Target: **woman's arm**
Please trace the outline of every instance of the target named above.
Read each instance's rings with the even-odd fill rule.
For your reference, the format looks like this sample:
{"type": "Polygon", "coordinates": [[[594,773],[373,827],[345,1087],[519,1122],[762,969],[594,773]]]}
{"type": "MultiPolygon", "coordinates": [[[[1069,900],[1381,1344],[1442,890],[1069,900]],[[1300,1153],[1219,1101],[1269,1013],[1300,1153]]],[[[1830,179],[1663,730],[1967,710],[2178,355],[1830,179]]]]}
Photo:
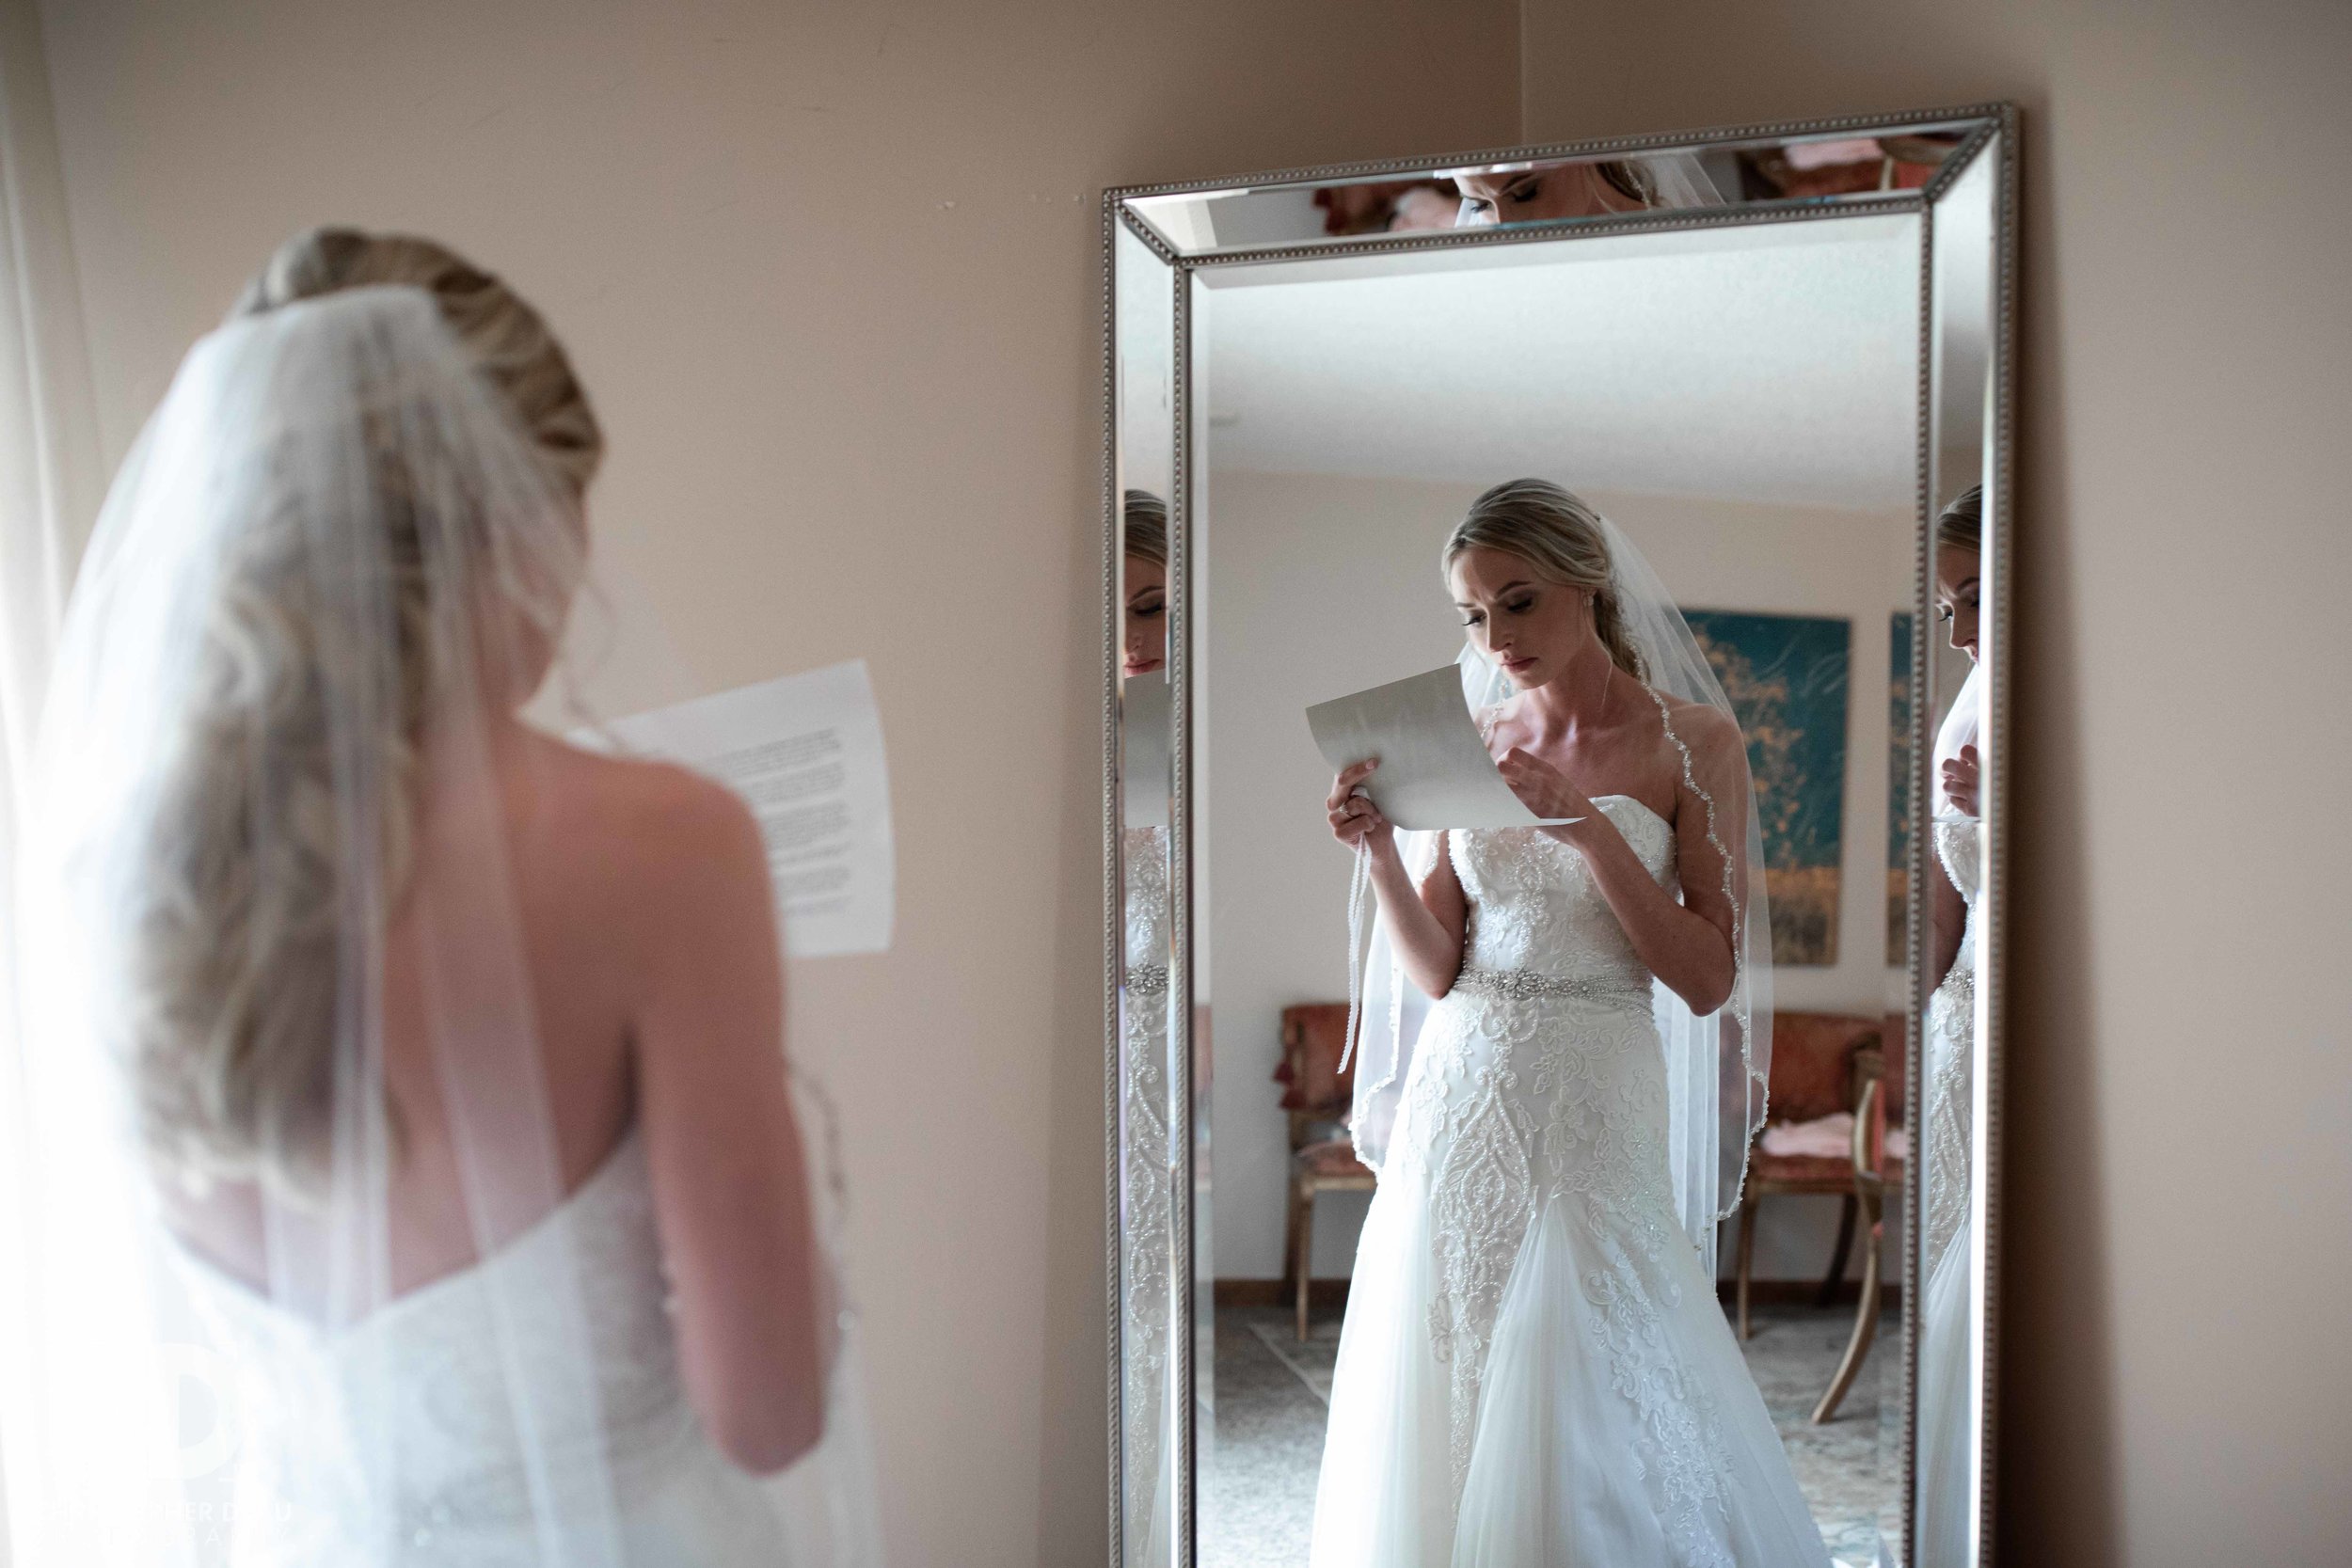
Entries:
{"type": "Polygon", "coordinates": [[[1445,834],[1438,835],[1436,863],[1417,887],[1403,861],[1391,827],[1369,798],[1352,793],[1377,767],[1375,759],[1356,765],[1337,775],[1326,810],[1336,838],[1352,847],[1361,844],[1369,852],[1371,878],[1380,914],[1406,971],[1417,988],[1435,1000],[1449,993],[1461,967],[1468,903],[1452,866],[1445,834]]]}
{"type": "Polygon", "coordinates": [[[633,1024],[640,1099],[664,1265],[674,1287],[681,1368],[690,1400],[711,1437],[735,1463],[758,1474],[781,1470],[815,1446],[821,1433],[834,1338],[800,1133],[790,1101],[784,1048],[782,965],[766,858],[757,826],[742,804],[723,788],[666,769],[662,796],[646,813],[644,891],[649,988],[633,1024]]]}
{"type": "Polygon", "coordinates": [[[1676,822],[1677,868],[1684,914],[1678,958],[1680,978],[1653,964],[1653,969],[1697,1014],[1710,1013],[1729,1001],[1737,975],[1740,911],[1755,908],[1742,852],[1747,845],[1752,790],[1744,738],[1731,717],[1708,705],[1688,705],[1673,714],[1676,733],[1690,749],[1690,782],[1682,779],[1679,753],[1676,757],[1677,779],[1676,822]]]}

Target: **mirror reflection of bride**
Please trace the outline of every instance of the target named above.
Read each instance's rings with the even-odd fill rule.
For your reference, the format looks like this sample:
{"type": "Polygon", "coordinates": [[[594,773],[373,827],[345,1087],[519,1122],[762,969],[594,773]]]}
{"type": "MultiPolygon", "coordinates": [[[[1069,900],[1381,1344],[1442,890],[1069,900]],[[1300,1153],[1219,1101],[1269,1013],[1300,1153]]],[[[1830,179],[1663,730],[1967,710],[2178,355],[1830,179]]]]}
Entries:
{"type": "MultiPolygon", "coordinates": [[[[1120,1006],[1120,1031],[1121,1402],[1124,1563],[1165,1563],[1173,1548],[1175,1455],[1169,1438],[1171,1383],[1173,1185],[1179,1169],[1168,1124],[1169,974],[1168,831],[1165,813],[1166,778],[1139,778],[1153,737],[1130,736],[1129,805],[1155,791],[1162,808],[1122,827],[1121,851],[1124,948],[1120,1006]]],[[[1168,529],[1166,502],[1149,492],[1130,488],[1122,498],[1122,679],[1130,683],[1167,679],[1168,529]]],[[[1128,723],[1167,725],[1164,706],[1140,716],[1131,696],[1128,723]]]]}
{"type": "Polygon", "coordinates": [[[1431,999],[1416,1038],[1405,1038],[1407,987],[1370,996],[1358,1104],[1359,1145],[1379,1163],[1379,1185],[1361,1235],[1335,1375],[1312,1534],[1315,1568],[1518,1568],[1536,1563],[1820,1565],[1829,1559],[1712,1289],[1714,1221],[1737,1200],[1747,1140],[1761,1118],[1769,1010],[1769,943],[1744,740],[1677,610],[1620,531],[1559,485],[1520,479],[1483,494],[1446,543],[1441,564],[1468,631],[1472,684],[1490,687],[1478,716],[1504,779],[1537,816],[1578,819],[1564,826],[1399,835],[1362,789],[1376,758],[1341,772],[1326,803],[1334,836],[1363,855],[1378,908],[1378,960],[1431,999]]]}
{"type": "Polygon", "coordinates": [[[1952,646],[1969,659],[1970,674],[1940,728],[1935,748],[1933,841],[1936,862],[1930,884],[1932,969],[1941,978],[1929,1003],[1923,1037],[1927,1141],[1922,1176],[1924,1208],[1916,1476],[1919,1502],[1918,1556],[1923,1563],[1969,1561],[1978,1490],[1972,1480],[1974,1401],[1969,1392],[1972,1246],[1973,1059],[1976,1030],[1976,914],[1983,878],[1979,732],[1981,695],[1979,625],[1982,498],[1974,486],[1947,505],[1936,525],[1936,600],[1952,646]]]}

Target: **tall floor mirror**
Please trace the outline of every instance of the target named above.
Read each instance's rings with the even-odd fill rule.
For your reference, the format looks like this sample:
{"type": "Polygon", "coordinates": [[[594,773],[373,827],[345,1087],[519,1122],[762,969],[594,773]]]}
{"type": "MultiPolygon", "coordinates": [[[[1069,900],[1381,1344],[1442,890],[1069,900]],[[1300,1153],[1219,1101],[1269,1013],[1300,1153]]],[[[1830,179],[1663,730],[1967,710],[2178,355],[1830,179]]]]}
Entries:
{"type": "Polygon", "coordinates": [[[1575,1562],[1963,1568],[1988,1560],[1991,1520],[2011,503],[2015,111],[1992,105],[1303,170],[1105,194],[1104,1006],[1112,1549],[1125,1568],[1387,1568],[1575,1562]]]}

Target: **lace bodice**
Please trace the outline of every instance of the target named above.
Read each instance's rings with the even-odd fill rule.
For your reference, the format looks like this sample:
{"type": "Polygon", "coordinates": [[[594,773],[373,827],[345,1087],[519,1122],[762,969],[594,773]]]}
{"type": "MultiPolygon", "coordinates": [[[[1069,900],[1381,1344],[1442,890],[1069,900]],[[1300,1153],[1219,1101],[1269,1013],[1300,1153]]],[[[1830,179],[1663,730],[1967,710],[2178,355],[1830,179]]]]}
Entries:
{"type": "Polygon", "coordinates": [[[1973,1108],[1973,1044],[1975,1007],[1975,927],[1982,877],[1982,824],[1973,819],[1945,819],[1934,824],[1934,843],[1942,867],[1966,901],[1966,927],[1953,962],[1931,1000],[1926,1038],[1927,1065],[1925,1198],[1925,1255],[1931,1268],[1963,1225],[1969,1211],[1973,1108]]]}
{"type": "Polygon", "coordinates": [[[1938,819],[1934,826],[1934,845],[1941,863],[1972,911],[1980,895],[1982,879],[1981,823],[1974,818],[1947,819],[1938,819]]]}
{"type": "Polygon", "coordinates": [[[1156,968],[1164,972],[1169,960],[1168,832],[1165,827],[1126,827],[1121,832],[1124,887],[1124,955],[1129,969],[1156,968]]]}
{"type": "MultiPolygon", "coordinates": [[[[1470,908],[1465,934],[1465,963],[1487,970],[1524,971],[1558,979],[1647,990],[1651,978],[1602,895],[1581,853],[1536,828],[1457,832],[1449,834],[1449,853],[1470,908]]],[[[1668,823],[1632,797],[1612,795],[1594,800],[1661,885],[1674,890],[1674,832],[1668,823]]]]}
{"type": "Polygon", "coordinates": [[[1170,1455],[1166,1446],[1169,1345],[1172,1328],[1174,1149],[1170,1132],[1168,1036],[1169,969],[1168,834],[1165,826],[1122,829],[1124,969],[1120,1004],[1121,1276],[1121,1424],[1127,1491],[1128,1557],[1139,1561],[1163,1551],[1168,1522],[1154,1497],[1167,1491],[1170,1455]]]}
{"type": "Polygon", "coordinates": [[[601,1417],[534,1434],[558,1499],[592,1492],[596,1475],[609,1475],[625,1531],[631,1508],[687,1479],[697,1512],[671,1540],[724,1564],[770,1560],[777,1542],[756,1483],[710,1446],[683,1393],[660,1255],[645,1151],[633,1128],[592,1177],[547,1216],[480,1263],[404,1294],[353,1326],[331,1331],[285,1311],[230,1277],[183,1255],[195,1304],[242,1373],[244,1442],[238,1485],[236,1564],[500,1565],[538,1561],[523,1444],[516,1435],[514,1389],[541,1377],[551,1391],[578,1386],[576,1368],[548,1361],[570,1339],[546,1319],[562,1294],[533,1285],[576,1270],[601,1417]],[[367,1485],[344,1443],[365,1438],[367,1485]]]}

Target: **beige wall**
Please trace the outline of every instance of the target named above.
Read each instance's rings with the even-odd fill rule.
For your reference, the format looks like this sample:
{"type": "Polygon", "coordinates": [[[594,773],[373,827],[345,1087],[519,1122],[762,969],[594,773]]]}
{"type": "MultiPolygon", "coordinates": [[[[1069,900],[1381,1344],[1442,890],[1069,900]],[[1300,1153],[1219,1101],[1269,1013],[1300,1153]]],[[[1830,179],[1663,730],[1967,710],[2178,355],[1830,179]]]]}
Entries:
{"type": "Polygon", "coordinates": [[[2010,97],[2026,110],[2015,847],[2007,1096],[1999,1555],[2011,1564],[2313,1564],[2352,1560],[2352,1338],[2343,1328],[2352,1273],[2352,1038],[2344,990],[2352,857],[2344,596],[2352,567],[2343,465],[2352,341],[2344,280],[2352,228],[2330,162],[2352,94],[2352,7],[2323,3],[2171,4],[1672,0],[1617,7],[1527,0],[1526,134],[1549,138],[2010,97]]]}
{"type": "Polygon", "coordinates": [[[900,851],[898,942],[888,957],[800,966],[791,1020],[803,1050],[825,1053],[850,1129],[859,1287],[870,1319],[892,1556],[907,1566],[1101,1562],[1104,1470],[1098,733],[1099,187],[1513,137],[1515,15],[1506,5],[1030,5],[240,3],[199,6],[56,0],[44,18],[107,443],[118,456],[185,348],[277,240],[321,219],[410,227],[453,241],[526,289],[575,348],[611,433],[613,458],[595,498],[599,546],[650,584],[701,682],[714,688],[862,654],[871,661],[889,741],[900,851]]]}

